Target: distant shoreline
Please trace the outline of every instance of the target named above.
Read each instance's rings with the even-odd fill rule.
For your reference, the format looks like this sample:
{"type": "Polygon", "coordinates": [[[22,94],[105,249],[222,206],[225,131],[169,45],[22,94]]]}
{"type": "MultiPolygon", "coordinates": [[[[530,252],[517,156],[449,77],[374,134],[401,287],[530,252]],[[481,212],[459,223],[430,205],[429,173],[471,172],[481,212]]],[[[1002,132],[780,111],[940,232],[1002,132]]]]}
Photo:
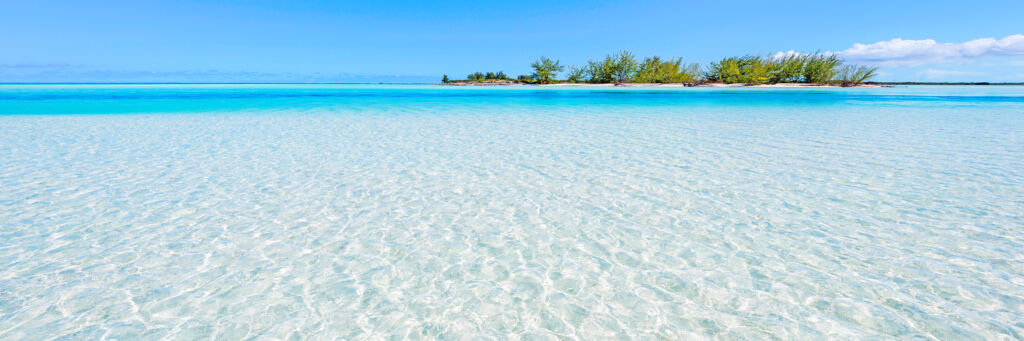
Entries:
{"type": "Polygon", "coordinates": [[[889,85],[951,85],[955,86],[974,85],[987,86],[991,85],[998,86],[1024,86],[1024,82],[867,82],[864,84],[889,85]]]}
{"type": "MultiPolygon", "coordinates": [[[[0,86],[39,85],[442,85],[467,86],[466,84],[421,82],[0,82],[0,86]]],[[[887,86],[902,85],[961,86],[1024,86],[1024,82],[868,82],[863,85],[887,86]]],[[[626,83],[619,86],[685,87],[690,86],[699,87],[715,86],[710,84],[694,85],[689,85],[677,83],[626,83]]],[[[611,86],[615,84],[575,83],[554,83],[545,85],[527,84],[517,84],[520,85],[543,86],[611,86]]],[[[779,83],[784,85],[791,84],[808,87],[835,87],[839,85],[819,85],[803,83],[779,83]]],[[[478,86],[496,86],[509,84],[491,84],[478,86]]],[[[729,84],[729,86],[736,86],[743,87],[743,84],[729,84]]],[[[747,87],[756,87],[765,85],[751,85],[747,87]]]]}
{"type": "Polygon", "coordinates": [[[753,85],[734,83],[719,83],[715,82],[703,83],[621,83],[617,84],[613,83],[566,83],[534,84],[515,81],[500,81],[464,82],[435,83],[434,85],[461,86],[473,86],[496,87],[517,86],[540,87],[664,87],[671,88],[694,87],[735,88],[745,87],[760,88],[834,88],[847,87],[870,88],[879,88],[892,87],[892,85],[880,84],[861,84],[844,86],[837,84],[784,83],[768,84],[753,84],[753,85]]]}

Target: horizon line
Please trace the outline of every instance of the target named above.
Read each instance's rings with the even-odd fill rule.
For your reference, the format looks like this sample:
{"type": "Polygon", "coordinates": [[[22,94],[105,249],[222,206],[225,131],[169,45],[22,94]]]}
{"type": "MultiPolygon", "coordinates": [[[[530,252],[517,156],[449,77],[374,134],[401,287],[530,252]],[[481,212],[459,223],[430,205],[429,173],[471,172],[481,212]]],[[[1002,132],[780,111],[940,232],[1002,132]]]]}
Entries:
{"type": "MultiPolygon", "coordinates": [[[[275,85],[280,84],[284,85],[288,84],[301,85],[433,85],[442,83],[418,82],[0,82],[0,85],[101,85],[105,84],[116,85],[275,85]]],[[[864,84],[914,85],[1024,85],[1024,81],[1014,82],[967,81],[928,82],[916,81],[869,81],[864,84]]]]}

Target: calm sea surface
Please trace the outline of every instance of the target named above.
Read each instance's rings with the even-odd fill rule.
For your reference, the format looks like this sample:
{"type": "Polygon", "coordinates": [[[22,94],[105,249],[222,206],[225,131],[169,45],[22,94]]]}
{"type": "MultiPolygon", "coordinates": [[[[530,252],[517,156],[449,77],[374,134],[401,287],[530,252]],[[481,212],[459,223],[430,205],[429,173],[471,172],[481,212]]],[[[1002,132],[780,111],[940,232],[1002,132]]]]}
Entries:
{"type": "Polygon", "coordinates": [[[317,339],[673,339],[1024,339],[1024,87],[903,87],[888,89],[566,89],[345,85],[0,85],[0,339],[312,338],[317,339]]]}

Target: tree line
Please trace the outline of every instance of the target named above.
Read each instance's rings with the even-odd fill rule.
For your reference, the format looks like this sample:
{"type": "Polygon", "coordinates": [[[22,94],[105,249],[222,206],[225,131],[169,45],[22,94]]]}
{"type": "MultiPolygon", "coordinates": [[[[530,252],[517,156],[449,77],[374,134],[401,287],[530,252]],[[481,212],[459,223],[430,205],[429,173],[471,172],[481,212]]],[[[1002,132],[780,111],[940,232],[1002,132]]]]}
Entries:
{"type": "Polygon", "coordinates": [[[727,57],[703,67],[698,63],[684,63],[681,58],[666,59],[656,56],[649,57],[639,60],[629,51],[623,50],[596,61],[588,61],[586,65],[565,67],[557,60],[542,56],[531,64],[534,73],[512,79],[501,72],[476,72],[468,75],[466,80],[449,80],[446,74],[442,79],[443,83],[458,82],[515,81],[532,84],[571,83],[682,83],[690,84],[711,83],[750,84],[802,83],[850,86],[862,84],[875,76],[879,68],[860,65],[846,64],[838,55],[829,53],[797,54],[773,57],[754,55],[727,57]],[[564,80],[556,77],[566,71],[564,80]]]}

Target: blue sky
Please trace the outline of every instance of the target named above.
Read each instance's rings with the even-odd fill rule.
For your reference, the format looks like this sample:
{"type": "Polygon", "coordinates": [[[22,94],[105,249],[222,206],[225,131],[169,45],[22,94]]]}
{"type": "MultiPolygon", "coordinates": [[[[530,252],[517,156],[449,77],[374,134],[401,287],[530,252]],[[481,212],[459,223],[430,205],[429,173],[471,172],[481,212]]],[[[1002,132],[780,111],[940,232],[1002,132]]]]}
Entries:
{"type": "Polygon", "coordinates": [[[109,81],[138,82],[434,82],[444,73],[459,79],[473,71],[503,71],[512,75],[529,73],[529,62],[542,55],[560,59],[565,64],[582,64],[623,48],[642,56],[657,54],[705,63],[729,55],[758,54],[770,55],[783,51],[835,51],[849,61],[882,66],[879,80],[932,81],[1024,81],[1024,1],[753,1],[407,1],[90,1],[0,1],[0,82],[109,81]]]}

